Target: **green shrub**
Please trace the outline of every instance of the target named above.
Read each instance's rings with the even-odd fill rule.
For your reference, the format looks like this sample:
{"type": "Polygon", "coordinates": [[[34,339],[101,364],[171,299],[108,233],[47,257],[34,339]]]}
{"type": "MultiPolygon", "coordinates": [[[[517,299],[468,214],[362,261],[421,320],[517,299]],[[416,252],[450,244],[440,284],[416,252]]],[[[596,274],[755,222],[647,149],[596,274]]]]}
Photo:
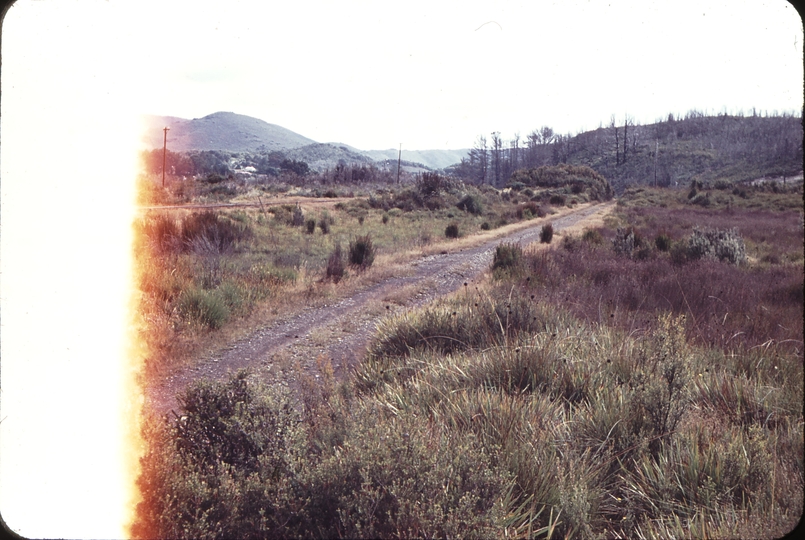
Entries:
{"type": "Polygon", "coordinates": [[[618,227],[615,236],[612,241],[614,251],[618,254],[628,256],[626,257],[631,257],[636,247],[636,239],[634,231],[632,228],[624,228],[618,227]]]}
{"type": "Polygon", "coordinates": [[[357,237],[354,241],[350,241],[349,248],[349,261],[351,265],[358,267],[361,269],[365,269],[371,266],[374,260],[375,254],[375,249],[371,237],[368,235],[357,237]]]}
{"type": "Polygon", "coordinates": [[[456,206],[460,209],[465,211],[471,214],[478,215],[483,214],[483,206],[481,198],[477,195],[467,194],[458,202],[456,206]]]}
{"type": "Polygon", "coordinates": [[[529,201],[517,207],[515,214],[518,219],[530,219],[534,217],[543,217],[546,215],[544,210],[534,201],[529,201]]]}
{"type": "Polygon", "coordinates": [[[340,243],[336,243],[335,248],[328,258],[326,268],[326,277],[333,280],[333,282],[338,283],[343,277],[345,273],[345,270],[342,251],[340,243]]]}
{"type": "Polygon", "coordinates": [[[550,197],[549,201],[550,205],[561,206],[565,205],[566,200],[564,196],[563,195],[555,194],[550,197]]]}
{"type": "Polygon", "coordinates": [[[151,247],[153,252],[165,254],[168,253],[177,252],[182,250],[182,240],[179,224],[172,216],[165,214],[160,214],[153,217],[145,218],[141,223],[141,229],[151,247]]]}
{"type": "Polygon", "coordinates": [[[250,228],[246,225],[234,222],[212,211],[204,211],[190,214],[183,219],[181,229],[181,242],[184,249],[199,252],[220,254],[230,252],[236,243],[250,237],[252,233],[250,228]]]}
{"type": "Polygon", "coordinates": [[[442,191],[446,190],[449,185],[449,180],[436,173],[424,172],[416,179],[416,192],[423,198],[428,198],[439,195],[442,191]]]}
{"type": "Polygon", "coordinates": [[[224,299],[213,291],[207,291],[199,289],[191,289],[183,292],[179,300],[179,312],[188,320],[194,320],[211,329],[218,329],[226,322],[230,315],[230,311],[224,299]]]}
{"type": "Polygon", "coordinates": [[[149,445],[142,460],[143,474],[137,483],[146,502],[138,504],[137,518],[133,526],[133,536],[139,538],[237,538],[250,539],[306,535],[300,528],[299,510],[304,496],[297,464],[305,456],[304,434],[299,415],[282,389],[259,386],[248,380],[245,372],[238,372],[225,382],[197,381],[179,396],[180,415],[176,422],[157,424],[152,420],[145,426],[149,445]]]}
{"type": "Polygon", "coordinates": [[[562,240],[562,246],[566,251],[575,252],[581,247],[581,243],[576,235],[566,235],[562,240]]]}
{"type": "Polygon", "coordinates": [[[301,227],[304,223],[304,214],[300,206],[296,206],[293,210],[292,214],[291,225],[295,227],[301,227]]]}
{"type": "Polygon", "coordinates": [[[554,230],[552,223],[549,222],[544,225],[543,226],[540,233],[540,243],[549,243],[552,241],[554,230]]]}
{"type": "Polygon", "coordinates": [[[329,221],[325,218],[321,218],[318,223],[320,230],[321,228],[322,234],[328,234],[330,230],[330,225],[329,221]]]}
{"type": "Polygon", "coordinates": [[[710,206],[711,200],[708,193],[699,193],[690,200],[690,204],[693,204],[701,206],[706,207],[710,206]]]}
{"type": "Polygon", "coordinates": [[[383,214],[382,218],[382,222],[383,224],[387,224],[389,220],[389,215],[387,214],[383,214]]]}
{"type": "Polygon", "coordinates": [[[666,252],[670,251],[672,243],[671,238],[666,234],[660,234],[655,237],[655,245],[658,251],[666,252]]]}
{"type": "Polygon", "coordinates": [[[585,228],[581,238],[586,242],[595,245],[601,245],[603,242],[603,235],[599,230],[590,228],[585,228]]]}
{"type": "Polygon", "coordinates": [[[695,260],[703,258],[711,258],[735,264],[743,264],[746,260],[746,251],[743,239],[735,229],[723,230],[704,228],[695,228],[688,240],[686,252],[688,259],[695,260]]]}
{"type": "Polygon", "coordinates": [[[445,236],[448,238],[458,238],[460,234],[459,231],[458,224],[452,223],[446,227],[445,232],[445,236]]]}
{"type": "Polygon", "coordinates": [[[523,262],[523,251],[521,246],[516,243],[501,243],[496,247],[493,259],[492,269],[495,270],[499,269],[510,270],[515,269],[521,266],[523,262]]]}
{"type": "Polygon", "coordinates": [[[480,227],[480,229],[486,231],[491,229],[490,224],[487,222],[483,222],[480,227]]]}
{"type": "Polygon", "coordinates": [[[316,220],[312,218],[311,218],[306,221],[306,230],[308,234],[312,234],[315,232],[316,224],[316,220]]]}

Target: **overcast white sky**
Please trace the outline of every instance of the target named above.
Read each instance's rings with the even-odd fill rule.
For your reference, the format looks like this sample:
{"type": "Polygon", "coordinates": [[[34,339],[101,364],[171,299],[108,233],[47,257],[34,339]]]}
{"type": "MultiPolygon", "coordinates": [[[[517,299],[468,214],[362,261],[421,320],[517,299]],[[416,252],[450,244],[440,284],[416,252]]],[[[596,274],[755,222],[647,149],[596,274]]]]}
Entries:
{"type": "Polygon", "coordinates": [[[3,30],[4,77],[15,81],[14,60],[21,56],[36,73],[20,83],[38,82],[48,92],[83,91],[91,84],[107,88],[110,95],[126,98],[126,106],[144,113],[194,118],[228,110],[277,124],[321,142],[344,142],[363,149],[396,148],[400,142],[407,149],[468,148],[477,135],[499,130],[506,138],[547,124],[563,134],[592,128],[628,113],[643,123],[694,108],[711,112],[748,110],[802,111],[802,30],[799,14],[784,0],[707,0],[660,2],[641,0],[505,1],[313,1],[30,0],[18,2],[7,15],[3,30]]]}
{"type": "Polygon", "coordinates": [[[364,149],[469,148],[477,136],[499,130],[506,139],[547,124],[562,133],[574,133],[628,113],[641,123],[694,109],[711,112],[802,111],[803,30],[798,16],[785,0],[607,1],[395,1],[20,0],[8,10],[2,26],[2,78],[0,84],[0,295],[3,322],[0,326],[0,515],[24,537],[116,538],[131,506],[132,463],[125,429],[136,429],[137,402],[126,386],[135,367],[128,363],[137,341],[128,334],[132,290],[131,235],[138,136],[135,118],[144,113],[193,118],[224,110],[253,116],[321,142],[342,142],[364,149]]]}

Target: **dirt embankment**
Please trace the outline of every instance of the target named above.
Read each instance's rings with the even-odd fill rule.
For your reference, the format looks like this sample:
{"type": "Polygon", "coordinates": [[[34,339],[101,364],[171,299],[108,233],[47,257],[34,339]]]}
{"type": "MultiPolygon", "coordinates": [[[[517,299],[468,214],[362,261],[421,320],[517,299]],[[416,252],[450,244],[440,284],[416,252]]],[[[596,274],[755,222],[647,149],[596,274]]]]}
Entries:
{"type": "Polygon", "coordinates": [[[330,358],[337,376],[343,376],[362,356],[379,320],[392,312],[419,306],[454,291],[475,279],[490,267],[495,247],[503,241],[525,245],[538,241],[542,225],[551,221],[556,232],[572,230],[597,223],[612,209],[614,202],[566,211],[558,216],[533,221],[532,226],[467,247],[456,246],[455,250],[447,250],[402,264],[394,274],[329,305],[300,308],[297,313],[269,325],[206,358],[199,359],[193,366],[157,381],[152,381],[146,389],[146,406],[159,415],[179,410],[176,395],[194,380],[200,378],[222,379],[231,371],[247,367],[262,376],[286,384],[304,370],[314,377],[318,376],[317,357],[330,358]]]}

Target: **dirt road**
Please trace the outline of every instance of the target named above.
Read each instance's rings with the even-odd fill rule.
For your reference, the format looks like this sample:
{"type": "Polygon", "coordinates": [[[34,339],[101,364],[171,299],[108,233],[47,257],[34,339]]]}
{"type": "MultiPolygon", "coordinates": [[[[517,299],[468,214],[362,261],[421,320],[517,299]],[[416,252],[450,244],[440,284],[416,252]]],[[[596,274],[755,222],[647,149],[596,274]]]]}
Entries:
{"type": "MultiPolygon", "coordinates": [[[[495,247],[502,242],[517,242],[523,246],[539,240],[541,226],[548,220],[537,220],[533,226],[474,247],[424,257],[406,264],[396,275],[376,283],[332,304],[313,308],[303,308],[295,315],[267,326],[207,358],[198,360],[194,366],[159,381],[153,381],[146,390],[146,406],[156,413],[161,414],[179,410],[176,395],[196,378],[224,379],[229,371],[248,367],[263,377],[292,382],[301,369],[318,377],[316,358],[321,355],[330,358],[337,376],[345,374],[361,357],[378,321],[394,311],[419,306],[449,293],[470,282],[490,267],[495,247]]],[[[612,209],[614,202],[581,208],[551,220],[556,233],[594,221],[612,209]]]]}

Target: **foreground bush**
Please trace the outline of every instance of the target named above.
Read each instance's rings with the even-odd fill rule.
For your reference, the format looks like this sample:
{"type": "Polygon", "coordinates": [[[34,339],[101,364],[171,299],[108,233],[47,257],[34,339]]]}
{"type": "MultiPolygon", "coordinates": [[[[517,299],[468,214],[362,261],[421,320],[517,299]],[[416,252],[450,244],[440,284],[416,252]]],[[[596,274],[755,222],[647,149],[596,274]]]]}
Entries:
{"type": "Polygon", "coordinates": [[[526,300],[514,306],[510,281],[475,294],[463,293],[438,307],[421,308],[387,321],[356,373],[356,385],[336,386],[326,365],[318,381],[301,382],[298,399],[277,388],[266,388],[240,374],[223,383],[196,382],[182,397],[179,418],[168,423],[150,423],[140,486],[143,496],[133,536],[182,538],[347,537],[644,537],[780,537],[791,529],[802,514],[802,361],[776,347],[731,353],[691,347],[685,338],[685,318],[665,314],[642,336],[576,320],[557,308],[526,300]],[[505,316],[525,324],[526,319],[540,322],[522,332],[506,334],[505,316]],[[497,320],[498,331],[479,331],[483,326],[484,312],[497,320]]]}
{"type": "Polygon", "coordinates": [[[140,504],[133,531],[134,537],[213,538],[320,537],[489,537],[499,530],[506,514],[503,500],[512,487],[509,473],[493,465],[494,461],[472,433],[459,433],[422,424],[410,415],[396,416],[374,401],[339,402],[335,395],[315,405],[327,407],[338,405],[325,420],[313,409],[300,416],[288,394],[254,383],[242,371],[224,383],[195,382],[183,396],[179,420],[168,424],[151,423],[148,428],[149,450],[144,459],[140,485],[145,502],[140,504]]]}

